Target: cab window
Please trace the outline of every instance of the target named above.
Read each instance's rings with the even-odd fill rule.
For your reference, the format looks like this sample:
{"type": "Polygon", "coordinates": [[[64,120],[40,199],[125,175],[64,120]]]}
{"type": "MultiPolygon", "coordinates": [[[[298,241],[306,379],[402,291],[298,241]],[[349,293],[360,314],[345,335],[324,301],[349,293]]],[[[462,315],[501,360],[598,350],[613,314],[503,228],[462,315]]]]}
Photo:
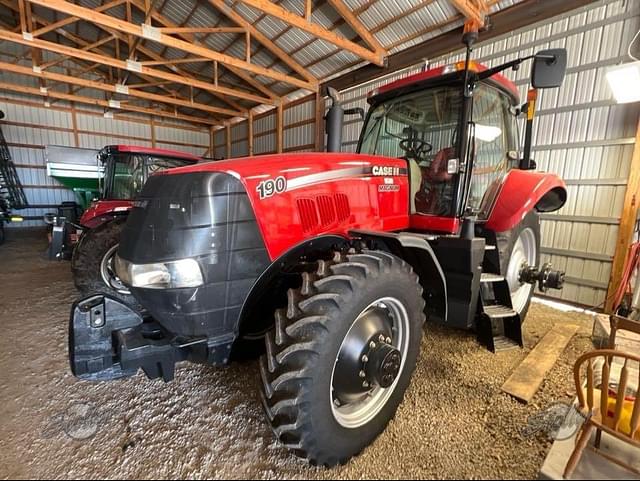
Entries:
{"type": "Polygon", "coordinates": [[[516,147],[515,117],[512,113],[510,99],[494,87],[480,83],[474,92],[473,115],[473,130],[475,141],[475,160],[471,184],[468,206],[476,211],[480,206],[483,197],[488,188],[495,180],[500,178],[509,170],[514,167],[514,161],[510,157],[509,153],[514,151],[516,147]]]}

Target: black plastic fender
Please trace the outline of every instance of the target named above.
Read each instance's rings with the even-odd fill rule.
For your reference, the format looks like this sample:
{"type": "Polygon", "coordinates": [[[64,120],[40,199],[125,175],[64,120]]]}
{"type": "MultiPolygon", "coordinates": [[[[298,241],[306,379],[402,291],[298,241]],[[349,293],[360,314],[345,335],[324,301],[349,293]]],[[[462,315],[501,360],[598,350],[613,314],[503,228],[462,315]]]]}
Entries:
{"type": "Polygon", "coordinates": [[[447,284],[445,275],[433,249],[428,241],[428,236],[424,235],[405,232],[399,233],[358,230],[351,230],[350,235],[354,238],[359,238],[366,242],[373,242],[377,248],[385,248],[391,253],[401,258],[410,264],[419,277],[424,290],[424,294],[427,305],[428,319],[446,323],[448,317],[447,284]]]}

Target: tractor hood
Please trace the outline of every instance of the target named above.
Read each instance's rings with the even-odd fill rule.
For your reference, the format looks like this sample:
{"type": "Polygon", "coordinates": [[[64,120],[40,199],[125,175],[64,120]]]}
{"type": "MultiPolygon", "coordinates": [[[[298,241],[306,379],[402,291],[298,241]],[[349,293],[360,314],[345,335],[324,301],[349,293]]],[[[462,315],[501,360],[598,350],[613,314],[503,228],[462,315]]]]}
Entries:
{"type": "Polygon", "coordinates": [[[401,229],[408,227],[408,161],[401,159],[341,152],[337,153],[297,153],[259,156],[212,162],[174,169],[156,175],[169,176],[211,173],[224,173],[238,181],[244,188],[264,237],[270,255],[273,260],[293,246],[290,242],[328,233],[340,233],[346,235],[351,221],[351,228],[364,225],[381,230],[401,229]]]}
{"type": "Polygon", "coordinates": [[[409,197],[407,163],[403,160],[343,153],[328,154],[305,153],[266,156],[215,162],[170,170],[151,176],[136,201],[121,236],[116,265],[117,274],[131,289],[138,301],[152,313],[153,317],[174,332],[187,336],[201,335],[216,336],[234,325],[247,294],[261,274],[283,255],[297,246],[322,236],[347,238],[351,229],[386,231],[399,230],[408,227],[409,197]],[[213,316],[221,318],[219,323],[205,322],[213,316]]]}

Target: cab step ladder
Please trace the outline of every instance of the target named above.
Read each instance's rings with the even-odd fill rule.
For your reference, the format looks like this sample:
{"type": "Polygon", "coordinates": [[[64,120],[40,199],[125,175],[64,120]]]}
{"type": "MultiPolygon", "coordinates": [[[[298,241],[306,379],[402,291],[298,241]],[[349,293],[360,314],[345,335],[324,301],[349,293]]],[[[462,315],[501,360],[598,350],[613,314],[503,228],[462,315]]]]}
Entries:
{"type": "Polygon", "coordinates": [[[499,254],[495,244],[486,245],[481,280],[480,298],[478,304],[478,316],[479,320],[477,332],[479,341],[485,345],[493,352],[506,351],[523,347],[523,336],[520,316],[513,308],[509,286],[505,277],[500,274],[499,254]]]}

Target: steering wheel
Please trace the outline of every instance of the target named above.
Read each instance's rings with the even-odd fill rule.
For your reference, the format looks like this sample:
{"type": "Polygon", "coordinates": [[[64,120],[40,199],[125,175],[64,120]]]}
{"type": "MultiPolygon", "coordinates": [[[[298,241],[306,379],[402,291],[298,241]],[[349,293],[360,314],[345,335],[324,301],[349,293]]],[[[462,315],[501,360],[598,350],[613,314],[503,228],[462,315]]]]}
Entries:
{"type": "Polygon", "coordinates": [[[428,142],[424,140],[416,138],[407,138],[400,141],[399,145],[402,150],[406,152],[408,157],[411,157],[418,161],[423,159],[427,154],[433,150],[433,146],[428,142]]]}

